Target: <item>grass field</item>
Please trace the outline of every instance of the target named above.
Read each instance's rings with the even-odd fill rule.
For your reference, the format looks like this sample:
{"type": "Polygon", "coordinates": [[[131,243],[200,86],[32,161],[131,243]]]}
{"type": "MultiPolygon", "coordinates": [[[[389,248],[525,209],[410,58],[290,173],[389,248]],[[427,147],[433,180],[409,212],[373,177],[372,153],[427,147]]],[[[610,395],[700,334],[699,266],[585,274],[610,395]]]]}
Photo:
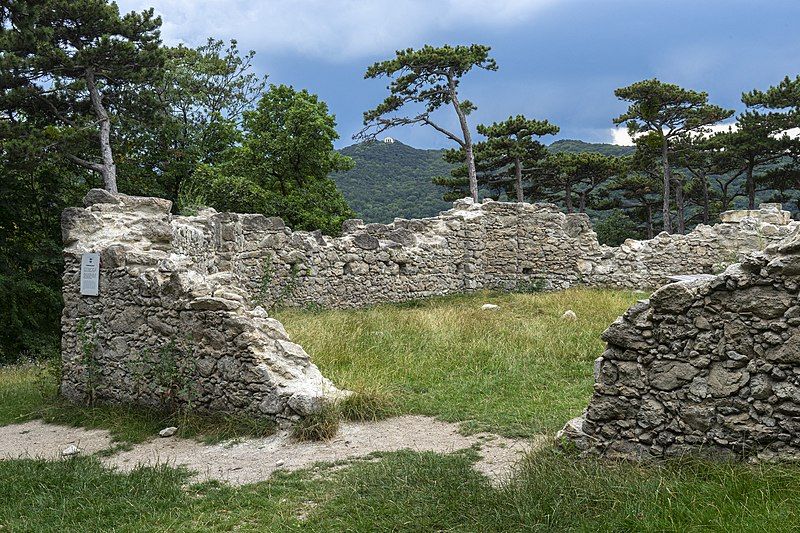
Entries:
{"type": "MultiPolygon", "coordinates": [[[[237,488],[211,483],[186,486],[186,472],[165,467],[139,469],[130,474],[110,473],[92,456],[47,463],[35,460],[0,461],[0,531],[486,531],[800,531],[800,468],[793,465],[754,465],[688,460],[645,465],[579,460],[549,449],[530,455],[513,481],[496,488],[470,468],[475,452],[467,451],[446,456],[407,452],[383,454],[378,461],[363,461],[345,469],[304,471],[274,476],[270,481],[237,488]]],[[[486,429],[513,436],[551,433],[585,406],[591,391],[592,360],[602,351],[599,333],[638,296],[627,292],[573,290],[560,293],[461,296],[353,311],[285,311],[279,314],[290,333],[336,383],[380,400],[395,413],[424,413],[463,423],[466,431],[486,429]],[[578,322],[561,321],[560,316],[567,307],[576,311],[578,322]],[[480,311],[484,302],[498,303],[499,311],[480,311]]],[[[0,368],[0,425],[40,416],[53,421],[111,429],[121,441],[139,441],[161,428],[165,414],[132,409],[69,407],[52,402],[52,382],[39,376],[38,367],[0,368]]],[[[262,431],[238,420],[190,420],[191,433],[221,436],[262,431]]]]}
{"type": "Polygon", "coordinates": [[[392,400],[399,412],[433,415],[448,421],[462,422],[464,430],[490,431],[509,436],[529,436],[536,433],[557,431],[568,419],[581,413],[592,391],[592,361],[604,350],[599,334],[636,299],[635,293],[591,290],[570,290],[550,293],[453,296],[399,305],[383,305],[360,310],[338,311],[283,311],[278,316],[295,342],[301,343],[323,372],[341,387],[392,400]],[[573,322],[560,319],[566,309],[572,309],[579,318],[573,322]],[[499,304],[499,309],[488,311],[480,309],[483,303],[499,304]]]}

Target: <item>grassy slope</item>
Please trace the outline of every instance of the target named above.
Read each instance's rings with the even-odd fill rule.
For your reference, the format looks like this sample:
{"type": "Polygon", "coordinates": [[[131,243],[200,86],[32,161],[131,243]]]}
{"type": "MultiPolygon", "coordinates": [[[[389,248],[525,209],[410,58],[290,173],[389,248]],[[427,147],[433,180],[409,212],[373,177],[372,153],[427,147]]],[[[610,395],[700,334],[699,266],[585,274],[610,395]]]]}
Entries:
{"type": "MultiPolygon", "coordinates": [[[[800,531],[800,469],[793,465],[753,465],[683,461],[651,465],[600,463],[546,451],[530,456],[517,477],[504,487],[493,488],[470,468],[473,451],[446,456],[405,452],[385,454],[379,462],[365,462],[322,476],[310,471],[276,476],[269,482],[238,488],[209,484],[184,487],[185,474],[169,468],[140,469],[127,476],[102,469],[93,457],[47,463],[34,460],[0,461],[0,530],[23,531],[230,531],[430,531],[800,531]]],[[[281,313],[293,335],[304,342],[319,364],[342,385],[396,395],[397,411],[430,412],[455,420],[472,420],[473,427],[490,427],[510,434],[551,430],[583,407],[590,391],[591,360],[602,350],[596,334],[633,298],[627,293],[571,291],[558,294],[451,297],[407,306],[382,306],[360,311],[308,313],[295,311],[281,313]],[[558,317],[565,307],[576,310],[578,323],[561,322],[558,317]],[[502,305],[495,313],[476,310],[486,300],[502,305]],[[319,335],[310,343],[301,337],[319,335]]],[[[39,387],[35,368],[0,369],[0,425],[27,418],[46,408],[59,420],[116,428],[122,435],[142,436],[137,424],[156,426],[154,417],[126,410],[90,410],[49,405],[52,386],[39,387]]]]}

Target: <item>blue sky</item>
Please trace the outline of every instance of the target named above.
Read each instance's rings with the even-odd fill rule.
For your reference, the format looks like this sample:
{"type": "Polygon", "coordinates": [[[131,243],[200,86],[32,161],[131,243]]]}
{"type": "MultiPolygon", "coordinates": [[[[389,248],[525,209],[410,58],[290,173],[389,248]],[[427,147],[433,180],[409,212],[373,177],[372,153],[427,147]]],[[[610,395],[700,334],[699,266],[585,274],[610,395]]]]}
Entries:
{"type": "MultiPolygon", "coordinates": [[[[709,93],[711,102],[741,110],[741,92],[774,84],[787,75],[800,75],[800,0],[394,0],[120,0],[121,11],[154,7],[164,20],[162,35],[167,44],[201,45],[208,36],[238,40],[241,49],[255,49],[257,72],[269,75],[270,83],[285,83],[319,94],[336,116],[341,137],[337,147],[352,144],[351,135],[360,129],[362,112],[376,105],[387,93],[384,80],[363,80],[363,73],[370,63],[391,57],[396,49],[431,44],[489,44],[500,71],[471,73],[462,81],[461,94],[478,105],[471,124],[496,121],[520,113],[532,118],[548,119],[562,128],[557,138],[573,138],[596,142],[624,142],[625,135],[615,134],[611,120],[625,109],[625,104],[616,100],[613,89],[651,76],[709,93]]],[[[449,147],[449,141],[428,128],[416,126],[394,130],[389,135],[417,147],[449,147]]],[[[444,124],[455,128],[455,118],[450,111],[438,118],[444,124]]]]}

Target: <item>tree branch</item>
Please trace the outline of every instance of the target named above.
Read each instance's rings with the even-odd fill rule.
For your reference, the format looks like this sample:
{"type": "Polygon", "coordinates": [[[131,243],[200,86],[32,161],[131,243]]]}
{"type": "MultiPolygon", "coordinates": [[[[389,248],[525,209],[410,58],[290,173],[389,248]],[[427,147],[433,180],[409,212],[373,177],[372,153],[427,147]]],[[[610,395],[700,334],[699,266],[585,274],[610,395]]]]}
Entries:
{"type": "Polygon", "coordinates": [[[99,173],[103,171],[102,165],[85,160],[76,156],[72,154],[64,154],[67,158],[76,164],[85,168],[93,171],[99,173]]]}

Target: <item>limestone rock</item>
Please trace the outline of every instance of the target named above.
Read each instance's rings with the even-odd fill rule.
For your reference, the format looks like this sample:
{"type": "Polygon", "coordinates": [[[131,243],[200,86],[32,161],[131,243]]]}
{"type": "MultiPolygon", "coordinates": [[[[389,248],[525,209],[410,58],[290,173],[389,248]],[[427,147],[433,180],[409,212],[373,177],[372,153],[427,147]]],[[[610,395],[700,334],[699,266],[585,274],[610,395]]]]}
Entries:
{"type": "Polygon", "coordinates": [[[61,455],[64,457],[70,457],[75,456],[79,454],[81,450],[75,445],[71,444],[64,449],[62,450],[61,455]]]}
{"type": "Polygon", "coordinates": [[[482,311],[483,310],[497,310],[500,308],[499,305],[487,303],[481,306],[482,311]]]}
{"type": "Polygon", "coordinates": [[[175,435],[177,433],[178,429],[177,427],[171,426],[163,429],[159,431],[159,436],[163,438],[171,437],[175,435]]]}
{"type": "Polygon", "coordinates": [[[562,320],[573,321],[577,320],[577,316],[574,311],[570,310],[566,310],[562,315],[561,318],[562,320]]]}
{"type": "MultiPolygon", "coordinates": [[[[573,443],[583,452],[630,459],[655,458],[692,454],[769,459],[793,459],[800,456],[800,325],[799,285],[793,265],[800,262],[800,230],[791,230],[786,241],[745,257],[745,264],[731,264],[721,275],[670,276],[675,281],[657,290],[648,301],[635,304],[602,334],[609,347],[595,362],[595,391],[578,430],[575,423],[560,432],[562,439],[573,443]]],[[[731,212],[723,217],[732,233],[748,227],[771,234],[767,224],[783,225],[787,220],[779,209],[768,207],[740,216],[731,212]]],[[[748,232],[735,238],[751,244],[762,236],[748,232]]],[[[698,232],[710,234],[714,228],[700,228],[698,232]]],[[[655,240],[670,240],[674,237],[663,235],[655,240]]]]}

